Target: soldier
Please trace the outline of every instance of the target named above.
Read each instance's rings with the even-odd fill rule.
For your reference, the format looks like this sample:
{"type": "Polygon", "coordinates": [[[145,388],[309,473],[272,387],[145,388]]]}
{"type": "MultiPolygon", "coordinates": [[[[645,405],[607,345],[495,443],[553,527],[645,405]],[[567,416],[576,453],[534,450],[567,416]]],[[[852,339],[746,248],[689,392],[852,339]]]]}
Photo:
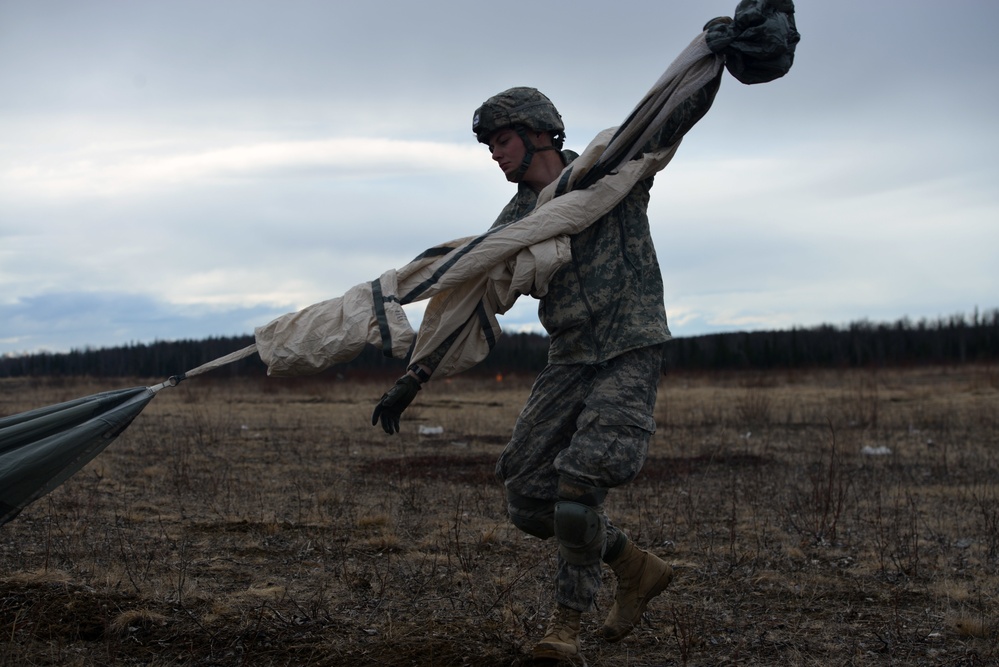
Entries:
{"type": "MultiPolygon", "coordinates": [[[[572,262],[554,276],[539,306],[539,318],[550,336],[549,363],[537,379],[495,470],[506,488],[509,518],[520,530],[543,539],[554,538],[559,550],[555,589],[556,606],[543,639],[534,647],[534,656],[585,665],[579,643],[580,616],[591,609],[601,583],[601,562],[607,563],[618,578],[615,601],[599,633],[606,641],[617,642],[632,632],[650,600],[661,593],[673,579],[673,569],[657,556],[634,546],[625,534],[609,521],[602,507],[608,490],[631,481],[643,466],[655,424],[653,414],[662,359],[662,344],[670,338],[666,320],[662,280],[647,216],[652,177],[637,184],[611,212],[571,238],[572,262]]],[[[487,99],[473,114],[473,131],[517,191],[492,226],[514,222],[533,211],[540,191],[554,180],[578,155],[563,149],[564,121],[550,100],[536,89],[519,86],[487,99]]],[[[398,430],[399,417],[451,344],[449,340],[430,356],[416,361],[377,406],[372,419],[390,433],[398,430]]],[[[688,98],[645,149],[649,150],[671,146],[707,111],[718,89],[718,79],[688,98]]]]}

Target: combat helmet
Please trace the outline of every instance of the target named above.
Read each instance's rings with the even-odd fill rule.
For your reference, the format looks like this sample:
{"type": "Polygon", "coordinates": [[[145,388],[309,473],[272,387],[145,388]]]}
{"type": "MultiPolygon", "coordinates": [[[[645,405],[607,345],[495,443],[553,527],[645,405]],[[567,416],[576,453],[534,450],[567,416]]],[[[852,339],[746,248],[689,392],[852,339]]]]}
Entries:
{"type": "Polygon", "coordinates": [[[480,143],[487,144],[491,135],[498,130],[506,128],[513,128],[524,143],[527,152],[519,169],[511,176],[511,180],[519,180],[527,170],[535,152],[542,150],[561,150],[564,142],[564,126],[561,116],[550,99],[535,88],[527,87],[514,87],[489,98],[474,112],[472,126],[473,132],[480,143]],[[528,131],[551,133],[553,147],[535,147],[529,138],[528,131]]]}

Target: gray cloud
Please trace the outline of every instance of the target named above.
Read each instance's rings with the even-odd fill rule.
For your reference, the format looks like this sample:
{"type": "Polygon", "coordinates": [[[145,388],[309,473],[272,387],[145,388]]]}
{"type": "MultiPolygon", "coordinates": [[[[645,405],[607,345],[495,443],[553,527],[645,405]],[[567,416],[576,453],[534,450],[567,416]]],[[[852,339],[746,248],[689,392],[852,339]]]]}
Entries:
{"type": "Polygon", "coordinates": [[[60,351],[144,342],[202,338],[208,336],[230,336],[251,333],[254,323],[268,321],[283,311],[264,307],[231,307],[215,308],[204,306],[185,307],[167,303],[140,294],[116,293],[108,291],[95,294],[74,292],[50,293],[40,296],[24,298],[13,303],[0,304],[0,318],[5,324],[6,335],[0,341],[6,351],[15,353],[26,349],[60,351]]]}
{"type": "MultiPolygon", "coordinates": [[[[332,296],[405,262],[430,245],[486,228],[512,191],[468,131],[470,111],[484,98],[510,85],[538,85],[556,101],[568,123],[568,146],[579,149],[599,130],[618,122],[708,18],[731,12],[737,0],[684,3],[641,2],[509,3],[499,13],[494,5],[462,2],[67,2],[0,2],[0,324],[0,352],[248,333],[274,316],[332,296]]],[[[996,306],[999,276],[991,249],[999,245],[996,153],[999,141],[992,117],[999,88],[989,85],[999,60],[990,45],[999,6],[962,0],[951,4],[845,2],[797,4],[802,38],[794,69],[784,80],[750,88],[727,78],[711,113],[690,133],[673,164],[657,179],[651,212],[665,280],[671,325],[676,334],[942,315],[996,306]]],[[[525,299],[504,320],[512,328],[537,327],[534,302],[525,299]]]]}

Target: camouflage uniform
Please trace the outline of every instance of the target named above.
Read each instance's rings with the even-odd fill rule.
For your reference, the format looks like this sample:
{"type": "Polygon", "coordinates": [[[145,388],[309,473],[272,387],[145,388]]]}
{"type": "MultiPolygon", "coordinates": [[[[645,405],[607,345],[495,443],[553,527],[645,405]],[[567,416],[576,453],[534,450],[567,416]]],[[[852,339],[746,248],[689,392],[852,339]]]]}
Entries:
{"type": "MultiPolygon", "coordinates": [[[[563,606],[582,612],[590,610],[601,582],[601,561],[612,562],[626,546],[628,538],[608,521],[601,505],[608,490],[632,480],[643,466],[655,424],[653,417],[663,345],[670,337],[665,312],[662,281],[647,214],[652,177],[638,183],[607,215],[571,237],[572,262],[553,276],[539,306],[539,317],[550,336],[549,364],[539,376],[495,470],[507,489],[509,517],[521,530],[544,539],[554,537],[556,504],[563,500],[593,508],[601,520],[603,537],[595,549],[586,549],[585,564],[567,562],[560,546],[555,598],[563,606]]],[[[673,146],[711,106],[720,77],[682,103],[642,152],[673,146]]],[[[515,222],[535,210],[538,194],[522,183],[492,227],[515,222]]],[[[457,336],[457,331],[432,353],[418,362],[435,369],[457,336]]],[[[579,156],[570,151],[560,152],[566,165],[579,156]]]]}
{"type": "MultiPolygon", "coordinates": [[[[552,536],[546,528],[552,523],[555,504],[559,499],[560,481],[573,480],[582,488],[608,489],[628,482],[637,475],[645,461],[650,437],[656,427],[651,413],[654,407],[661,360],[661,346],[631,350],[600,364],[551,364],[538,376],[528,401],[517,420],[512,437],[497,463],[496,474],[505,484],[508,496],[508,513],[515,524],[522,528],[533,520],[547,527],[527,532],[543,538],[552,536]]],[[[556,602],[579,611],[588,611],[601,584],[601,564],[599,560],[587,565],[569,564],[560,555],[556,577],[556,602]]],[[[624,545],[626,537],[607,521],[603,553],[604,560],[612,560],[624,545]]],[[[596,503],[595,509],[603,514],[602,506],[596,503]]]]}
{"type": "MultiPolygon", "coordinates": [[[[550,336],[549,364],[538,378],[495,470],[507,489],[510,517],[523,528],[524,514],[542,513],[547,524],[559,497],[560,477],[582,487],[610,489],[635,478],[645,461],[649,440],[655,429],[653,414],[661,362],[661,344],[670,338],[663,299],[663,284],[646,214],[652,178],[637,185],[612,212],[571,239],[574,261],[553,277],[547,295],[540,300],[538,315],[550,336]]],[[[589,610],[601,583],[601,562],[574,566],[560,557],[556,579],[556,602],[579,611],[589,610]]],[[[494,224],[510,223],[532,211],[538,195],[522,185],[494,224]]],[[[624,535],[608,521],[604,551],[623,545],[624,535]]],[[[576,156],[566,150],[562,158],[570,162],[576,156]]],[[[544,537],[547,530],[532,533],[544,537]]]]}
{"type": "MultiPolygon", "coordinates": [[[[517,527],[542,538],[551,537],[556,502],[565,499],[590,505],[602,516],[606,529],[601,553],[604,561],[611,561],[623,550],[628,538],[608,521],[601,505],[607,490],[631,481],[643,467],[655,425],[653,416],[664,341],[669,339],[661,274],[651,235],[647,211],[653,178],[638,183],[610,213],[571,238],[572,262],[553,277],[539,307],[539,318],[550,336],[549,364],[538,378],[495,470],[507,490],[509,515],[517,527]]],[[[601,584],[601,560],[580,564],[568,563],[560,551],[556,581],[556,602],[581,612],[590,610],[601,584]]],[[[672,145],[708,110],[717,90],[717,80],[685,102],[647,147],[650,151],[672,145]]],[[[500,214],[493,226],[511,223],[533,211],[538,195],[524,184],[500,214]]],[[[577,155],[563,150],[563,161],[568,165],[577,155]]]]}
{"type": "MultiPolygon", "coordinates": [[[[550,336],[549,364],[598,364],[629,350],[663,343],[670,338],[663,299],[663,284],[646,214],[653,178],[641,182],[609,213],[588,228],[571,237],[572,262],[553,277],[548,286],[548,293],[539,302],[539,319],[550,336]]],[[[500,214],[493,227],[512,223],[534,210],[538,194],[521,183],[517,193],[500,214]]],[[[568,163],[577,157],[572,151],[562,151],[563,160],[568,163]]]]}

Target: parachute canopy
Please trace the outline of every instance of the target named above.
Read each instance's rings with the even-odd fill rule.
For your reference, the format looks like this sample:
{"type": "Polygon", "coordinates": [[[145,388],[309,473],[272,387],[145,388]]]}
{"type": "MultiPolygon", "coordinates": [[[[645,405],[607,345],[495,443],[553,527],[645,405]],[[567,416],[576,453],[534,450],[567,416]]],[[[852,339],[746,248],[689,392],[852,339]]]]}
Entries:
{"type": "Polygon", "coordinates": [[[0,526],[12,519],[27,505],[54,489],[89,462],[119,435],[154,397],[156,389],[149,387],[137,387],[100,393],[0,419],[0,526]]]}

